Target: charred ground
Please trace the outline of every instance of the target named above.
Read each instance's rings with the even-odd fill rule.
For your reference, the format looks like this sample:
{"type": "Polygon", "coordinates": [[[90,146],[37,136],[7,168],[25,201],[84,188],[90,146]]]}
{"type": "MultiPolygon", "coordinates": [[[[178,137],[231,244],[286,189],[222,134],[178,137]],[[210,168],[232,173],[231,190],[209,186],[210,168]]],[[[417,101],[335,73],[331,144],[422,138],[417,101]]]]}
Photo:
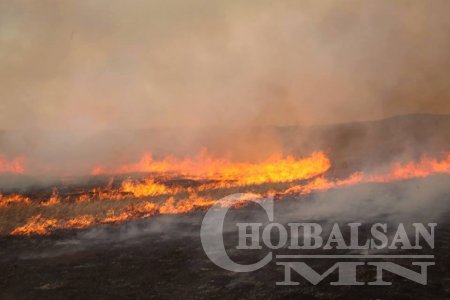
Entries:
{"type": "MultiPolygon", "coordinates": [[[[283,277],[282,271],[273,263],[256,272],[239,274],[225,271],[214,265],[205,255],[201,246],[199,235],[203,211],[197,211],[184,215],[167,215],[115,225],[104,225],[84,230],[57,230],[49,236],[4,236],[0,238],[0,299],[174,299],[178,298],[195,299],[215,298],[220,299],[292,299],[300,297],[310,299],[444,299],[450,298],[450,256],[450,235],[448,219],[450,193],[448,175],[387,184],[367,184],[300,197],[280,197],[276,203],[276,212],[283,222],[305,220],[326,224],[330,222],[385,222],[392,224],[403,222],[437,222],[436,247],[432,252],[436,257],[436,265],[430,268],[428,286],[423,286],[395,276],[388,277],[394,284],[389,287],[334,287],[329,285],[333,277],[316,286],[303,281],[299,286],[283,287],[274,285],[283,277]]],[[[309,129],[294,127],[275,128],[284,148],[299,155],[319,149],[331,149],[328,153],[333,163],[331,171],[333,177],[346,176],[353,171],[387,164],[398,159],[408,159],[450,150],[450,120],[449,116],[411,115],[373,122],[345,124],[309,129]]],[[[49,196],[48,182],[25,177],[12,178],[2,175],[2,191],[7,193],[22,192],[34,198],[49,196]]],[[[76,194],[80,190],[106,184],[109,177],[97,176],[77,179],[73,184],[57,180],[52,182],[63,194],[76,194]]],[[[230,244],[230,254],[243,263],[255,262],[262,253],[237,253],[233,248],[235,228],[225,234],[226,243],[230,244]]],[[[262,216],[257,206],[249,206],[231,211],[230,218],[243,219],[262,216]]],[[[200,182],[182,179],[164,183],[170,185],[193,186],[200,182]]],[[[319,262],[311,260],[310,265],[319,271],[327,269],[332,262],[319,262]]],[[[374,280],[375,271],[365,270],[358,275],[366,281],[374,280]]],[[[169,139],[173,133],[157,133],[161,140],[169,139]]],[[[139,132],[139,136],[154,136],[154,131],[139,132]]],[[[232,188],[225,193],[241,192],[246,190],[232,188]]],[[[206,140],[198,142],[213,148],[206,140]]],[[[128,175],[139,178],[141,174],[128,175]]],[[[22,214],[18,208],[15,213],[22,214]]]]}
{"type": "MultiPolygon", "coordinates": [[[[313,215],[310,209],[319,206],[321,201],[348,197],[348,190],[326,192],[320,197],[290,198],[275,202],[276,218],[285,222],[296,220],[327,224],[333,220],[342,223],[357,221],[367,224],[373,221],[394,224],[414,220],[424,222],[438,222],[435,250],[425,250],[419,254],[434,254],[436,265],[429,268],[428,285],[424,286],[387,273],[385,280],[393,281],[393,286],[385,287],[362,286],[350,287],[329,286],[329,282],[336,280],[336,273],[315,287],[298,276],[299,286],[276,286],[275,282],[283,280],[283,270],[273,262],[262,269],[251,273],[236,273],[223,270],[212,263],[206,256],[202,248],[199,235],[203,212],[177,216],[161,216],[146,220],[130,222],[122,225],[108,225],[81,231],[59,231],[48,237],[7,237],[0,239],[2,271],[0,277],[2,299],[174,299],[178,298],[193,299],[292,299],[300,297],[308,299],[416,299],[447,299],[450,295],[450,259],[449,255],[450,243],[449,223],[445,216],[449,211],[442,210],[442,205],[448,203],[449,193],[444,193],[435,197],[446,197],[445,202],[430,198],[432,209],[441,209],[438,214],[421,213],[419,205],[413,212],[402,212],[394,205],[392,211],[381,214],[374,213],[366,218],[358,217],[358,211],[366,212],[373,210],[373,199],[362,197],[352,200],[349,208],[334,211],[316,211],[315,215],[324,217],[305,220],[300,213],[294,212],[303,210],[305,215],[313,215]],[[354,209],[355,203],[359,205],[360,209],[354,209]]],[[[230,227],[224,237],[229,255],[241,263],[252,263],[261,258],[267,251],[238,251],[232,246],[236,244],[236,230],[230,227]]],[[[398,184],[364,187],[359,189],[371,189],[370,194],[378,196],[390,193],[392,197],[403,197],[401,191],[416,186],[426,189],[421,181],[398,184]]],[[[228,216],[230,220],[247,220],[265,216],[256,204],[239,209],[231,210],[228,216]]],[[[316,270],[323,272],[336,261],[307,259],[307,263],[316,270]]],[[[375,281],[375,270],[363,269],[357,273],[360,281],[375,281]]],[[[347,254],[345,250],[331,250],[325,254],[347,254]]],[[[395,262],[411,268],[410,261],[395,260],[395,262]]],[[[396,254],[416,254],[400,249],[396,254]]],[[[276,253],[289,253],[287,249],[279,249],[276,253]]],[[[310,250],[301,254],[310,254],[310,250]]]]}

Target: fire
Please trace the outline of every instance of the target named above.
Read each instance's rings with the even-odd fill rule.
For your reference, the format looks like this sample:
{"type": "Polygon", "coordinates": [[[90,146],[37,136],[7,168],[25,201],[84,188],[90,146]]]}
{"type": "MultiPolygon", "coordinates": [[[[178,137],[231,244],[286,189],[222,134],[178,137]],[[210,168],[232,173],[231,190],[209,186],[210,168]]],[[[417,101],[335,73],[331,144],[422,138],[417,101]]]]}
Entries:
{"type": "Polygon", "coordinates": [[[384,174],[380,176],[373,176],[369,177],[369,181],[380,182],[387,182],[395,180],[426,177],[432,174],[446,173],[450,173],[450,152],[444,159],[440,160],[435,159],[423,156],[419,162],[410,162],[403,165],[399,163],[396,163],[387,174],[384,174]]]}
{"type": "Polygon", "coordinates": [[[154,203],[150,202],[143,202],[145,203],[133,204],[126,207],[123,212],[117,215],[113,210],[109,210],[106,217],[101,220],[100,219],[100,223],[120,223],[129,220],[139,218],[145,218],[150,217],[154,215],[158,212],[158,205],[154,203]]]}
{"type": "Polygon", "coordinates": [[[162,184],[156,183],[153,178],[148,178],[138,183],[127,180],[122,183],[121,191],[125,193],[130,193],[137,197],[164,195],[172,195],[180,193],[184,191],[192,192],[239,186],[256,185],[266,183],[270,183],[291,182],[297,180],[308,179],[324,173],[330,168],[331,164],[327,156],[322,152],[315,152],[309,157],[298,159],[291,156],[284,158],[280,155],[274,155],[266,161],[259,163],[235,163],[225,160],[215,160],[208,156],[206,151],[193,160],[188,158],[181,161],[170,156],[162,161],[153,161],[150,155],[144,155],[143,159],[136,165],[121,167],[120,170],[130,172],[148,172],[166,174],[171,174],[175,177],[215,180],[213,183],[204,184],[194,189],[170,188],[162,184]]]}
{"type": "Polygon", "coordinates": [[[54,218],[46,218],[41,216],[41,214],[32,217],[28,220],[26,224],[15,229],[10,233],[13,235],[45,235],[58,228],[59,221],[54,218]]]}
{"type": "Polygon", "coordinates": [[[9,206],[13,204],[23,204],[27,205],[31,204],[31,202],[30,198],[23,195],[18,194],[6,195],[8,196],[0,194],[0,207],[5,207],[9,206]]]}
{"type": "Polygon", "coordinates": [[[298,185],[290,188],[285,191],[284,194],[292,193],[307,194],[319,190],[325,190],[338,187],[342,187],[362,183],[380,183],[397,181],[415,178],[421,178],[436,174],[450,174],[450,154],[446,154],[446,156],[441,160],[431,158],[424,156],[417,162],[410,162],[405,164],[395,163],[386,173],[380,174],[366,174],[362,172],[357,172],[345,179],[337,180],[330,180],[322,176],[314,179],[305,185],[298,185]]]}
{"type": "MultiPolygon", "coordinates": [[[[161,174],[171,174],[185,178],[217,180],[222,181],[232,181],[241,186],[245,185],[275,182],[288,182],[303,179],[307,179],[326,172],[331,166],[330,159],[322,152],[315,152],[309,157],[299,159],[292,156],[283,157],[283,154],[274,154],[265,161],[259,163],[237,162],[232,162],[226,159],[216,159],[210,156],[206,150],[202,150],[196,157],[192,158],[187,157],[181,160],[173,156],[168,156],[161,160],[154,160],[151,154],[144,154],[140,161],[135,164],[124,165],[114,170],[109,173],[130,173],[137,172],[161,174]]],[[[97,165],[92,172],[96,174],[105,173],[104,169],[97,165]]]]}
{"type": "MultiPolygon", "coordinates": [[[[130,220],[150,217],[156,214],[178,214],[190,212],[194,210],[207,208],[213,205],[216,200],[202,197],[192,194],[187,198],[176,201],[173,197],[169,197],[167,200],[160,204],[152,202],[145,202],[129,205],[122,211],[118,213],[111,209],[106,212],[106,216],[102,218],[98,216],[88,215],[81,215],[67,220],[61,219],[43,217],[41,214],[29,218],[25,224],[11,231],[10,235],[47,235],[56,230],[67,229],[80,229],[89,227],[100,224],[121,223],[130,220]]],[[[243,198],[238,201],[238,205],[242,205],[247,199],[243,198]]]]}
{"type": "Polygon", "coordinates": [[[239,190],[245,189],[247,193],[255,187],[259,187],[258,193],[253,193],[252,199],[242,198],[232,204],[225,202],[221,205],[243,206],[256,197],[262,198],[274,193],[280,196],[288,194],[301,195],[363,183],[382,183],[424,177],[435,174],[450,174],[450,152],[441,159],[424,156],[418,162],[396,163],[384,172],[374,173],[356,172],[343,179],[330,178],[327,173],[331,165],[330,160],[321,152],[317,152],[306,158],[283,157],[271,158],[261,163],[232,163],[226,160],[215,160],[208,157],[180,160],[168,157],[162,161],[154,161],[148,157],[133,167],[125,170],[153,171],[153,175],[141,180],[126,179],[113,189],[112,179],[106,187],[98,187],[78,193],[74,196],[68,195],[60,196],[55,188],[49,198],[43,201],[33,201],[28,197],[18,194],[4,196],[0,194],[0,209],[7,209],[11,205],[38,205],[43,212],[29,218],[25,224],[10,231],[10,235],[44,235],[60,229],[86,228],[101,224],[120,223],[131,220],[151,217],[158,214],[181,214],[206,209],[217,203],[219,197],[228,191],[221,192],[220,189],[234,187],[239,190]],[[77,216],[68,218],[56,218],[48,216],[53,210],[47,210],[47,207],[62,204],[75,206],[87,202],[91,202],[101,207],[101,201],[117,200],[120,205],[106,206],[104,210],[89,214],[83,213],[77,216]],[[186,186],[175,182],[185,178],[199,178],[197,184],[186,186]],[[282,190],[272,188],[282,182],[282,190]],[[270,182],[270,186],[262,185],[270,182]],[[208,179],[206,183],[201,182],[208,179]]]}
{"type": "Polygon", "coordinates": [[[65,223],[65,227],[70,229],[74,228],[75,229],[79,229],[86,228],[92,226],[96,224],[96,218],[90,215],[82,215],[74,218],[70,219],[65,223]]]}
{"type": "Polygon", "coordinates": [[[143,183],[135,183],[130,180],[126,180],[122,183],[121,190],[126,193],[130,193],[137,197],[154,196],[166,194],[172,194],[178,191],[175,189],[170,189],[164,185],[157,183],[151,178],[146,178],[143,183]]]}
{"type": "Polygon", "coordinates": [[[24,174],[25,172],[25,166],[24,168],[25,159],[24,157],[20,157],[14,158],[15,159],[9,161],[4,157],[0,154],[0,173],[5,173],[24,174]]]}
{"type": "Polygon", "coordinates": [[[191,194],[188,198],[175,202],[175,198],[171,197],[159,208],[159,214],[174,214],[187,213],[197,209],[207,208],[211,206],[215,203],[215,199],[209,199],[199,196],[195,194],[191,194]]]}
{"type": "Polygon", "coordinates": [[[60,199],[59,197],[56,189],[54,189],[51,196],[45,201],[41,203],[41,206],[51,206],[56,205],[60,203],[60,199]]]}
{"type": "Polygon", "coordinates": [[[28,219],[26,223],[22,226],[18,227],[11,232],[12,235],[45,235],[49,234],[54,230],[67,228],[68,229],[80,229],[92,226],[92,225],[96,224],[95,217],[88,215],[83,215],[70,219],[66,221],[53,218],[48,218],[44,217],[40,214],[39,214],[28,219]]]}

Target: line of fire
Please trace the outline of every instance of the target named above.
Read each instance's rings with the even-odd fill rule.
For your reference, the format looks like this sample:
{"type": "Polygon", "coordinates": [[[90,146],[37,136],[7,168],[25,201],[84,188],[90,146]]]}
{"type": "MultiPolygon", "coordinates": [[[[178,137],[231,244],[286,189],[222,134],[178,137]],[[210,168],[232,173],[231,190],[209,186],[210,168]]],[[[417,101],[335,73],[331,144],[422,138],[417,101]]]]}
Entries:
{"type": "Polygon", "coordinates": [[[344,299],[348,300],[413,299],[450,299],[450,35],[449,0],[338,0],[229,1],[201,0],[30,0],[14,1],[0,0],[0,300],[121,299],[344,299]]]}

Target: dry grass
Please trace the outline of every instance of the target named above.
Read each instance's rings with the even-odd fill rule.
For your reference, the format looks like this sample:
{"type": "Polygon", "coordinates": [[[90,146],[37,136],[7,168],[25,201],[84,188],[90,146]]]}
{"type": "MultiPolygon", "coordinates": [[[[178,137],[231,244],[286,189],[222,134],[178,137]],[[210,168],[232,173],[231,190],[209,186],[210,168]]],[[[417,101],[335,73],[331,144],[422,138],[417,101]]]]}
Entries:
{"type": "MultiPolygon", "coordinates": [[[[171,197],[177,202],[188,198],[193,195],[186,192],[182,192],[176,195],[166,195],[138,198],[126,198],[118,200],[114,199],[91,200],[79,202],[69,202],[64,200],[52,205],[44,206],[40,203],[32,200],[31,204],[18,203],[12,204],[6,207],[0,207],[0,235],[8,235],[16,228],[25,224],[34,216],[40,215],[44,218],[63,220],[67,220],[81,216],[88,215],[100,220],[102,220],[111,215],[119,215],[128,209],[133,205],[138,205],[144,203],[148,203],[163,204],[171,197]]],[[[253,193],[264,194],[270,191],[282,191],[294,183],[282,183],[278,184],[266,184],[251,186],[232,187],[209,190],[198,192],[195,196],[216,200],[235,193],[253,193]]]]}

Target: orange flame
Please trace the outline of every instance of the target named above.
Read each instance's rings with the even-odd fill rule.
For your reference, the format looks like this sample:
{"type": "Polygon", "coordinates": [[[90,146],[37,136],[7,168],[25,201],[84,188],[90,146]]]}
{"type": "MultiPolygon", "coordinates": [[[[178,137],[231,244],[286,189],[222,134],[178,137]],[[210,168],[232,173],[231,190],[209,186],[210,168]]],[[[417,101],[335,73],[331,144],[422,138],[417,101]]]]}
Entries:
{"type": "Polygon", "coordinates": [[[83,215],[70,219],[66,222],[65,227],[71,229],[79,229],[86,228],[92,226],[96,224],[96,220],[93,216],[89,215],[83,215]]]}
{"type": "Polygon", "coordinates": [[[41,214],[37,214],[39,215],[34,216],[29,219],[25,225],[18,227],[11,232],[12,235],[47,235],[52,231],[58,228],[59,221],[54,218],[46,218],[41,216],[41,214]]]}
{"type": "Polygon", "coordinates": [[[164,185],[157,183],[151,178],[146,178],[143,183],[135,183],[130,180],[126,180],[122,183],[121,190],[126,193],[130,193],[137,197],[154,196],[166,194],[173,194],[178,191],[175,189],[170,189],[164,185]]]}
{"type": "Polygon", "coordinates": [[[13,204],[24,204],[28,205],[32,203],[31,202],[30,198],[23,195],[18,194],[6,195],[8,196],[0,194],[0,207],[6,207],[13,204]]]}
{"type": "MultiPolygon", "coordinates": [[[[243,185],[258,184],[272,182],[288,182],[296,180],[310,178],[327,171],[331,165],[327,156],[322,152],[315,152],[309,157],[298,159],[292,156],[288,156],[284,158],[282,154],[275,154],[265,161],[260,163],[245,163],[247,162],[234,163],[225,159],[215,159],[210,156],[206,150],[202,150],[198,156],[194,158],[186,158],[182,160],[169,156],[159,161],[153,159],[151,154],[145,154],[139,162],[135,164],[124,165],[110,172],[111,173],[126,173],[139,172],[163,174],[173,174],[187,178],[204,179],[228,181],[235,181],[239,185],[243,185]]],[[[91,173],[100,174],[105,173],[104,169],[97,165],[91,173]]]]}
{"type": "MultiPolygon", "coordinates": [[[[214,180],[218,182],[202,185],[196,189],[202,191],[213,189],[238,186],[253,185],[268,183],[290,182],[297,180],[307,179],[324,173],[330,168],[331,164],[328,158],[323,152],[315,152],[309,157],[301,159],[297,159],[291,156],[285,158],[281,158],[274,156],[262,163],[234,163],[224,160],[214,160],[204,154],[195,160],[186,159],[182,161],[175,160],[174,158],[168,158],[161,162],[156,162],[152,161],[151,156],[144,156],[143,160],[137,165],[123,169],[128,171],[132,170],[137,171],[172,173],[185,178],[196,178],[214,180]]],[[[130,193],[137,197],[153,196],[166,194],[171,195],[179,193],[184,189],[176,188],[169,188],[161,184],[156,183],[153,179],[149,178],[142,183],[135,183],[129,180],[122,183],[122,192],[130,193]]]]}
{"type": "MultiPolygon", "coordinates": [[[[111,199],[115,200],[128,199],[140,202],[130,204],[119,210],[109,209],[106,214],[94,215],[85,214],[68,219],[59,219],[43,216],[39,214],[28,219],[25,224],[12,230],[9,234],[16,235],[48,234],[57,229],[86,228],[99,224],[118,223],[134,219],[150,217],[157,214],[180,214],[209,208],[218,201],[212,197],[202,195],[206,191],[233,186],[241,187],[266,183],[292,182],[300,179],[309,181],[304,184],[294,185],[278,193],[278,195],[293,194],[301,195],[323,190],[348,186],[363,183],[380,183],[396,181],[414,178],[420,178],[435,174],[450,174],[450,153],[440,160],[424,156],[418,162],[396,163],[387,172],[369,174],[362,172],[357,172],[344,179],[331,179],[326,177],[326,172],[330,167],[330,160],[321,152],[317,152],[309,157],[301,159],[296,159],[292,157],[281,158],[277,161],[273,158],[262,163],[253,164],[247,163],[233,164],[224,160],[219,163],[215,160],[210,161],[212,165],[194,172],[191,170],[198,162],[179,161],[180,165],[167,167],[168,160],[151,166],[152,170],[163,170],[164,174],[168,170],[182,172],[182,175],[203,177],[210,176],[217,182],[203,184],[195,187],[170,186],[151,178],[136,182],[130,179],[124,180],[118,189],[112,189],[112,182],[106,187],[93,189],[80,194],[75,199],[74,203],[90,201],[111,199]],[[143,198],[160,196],[167,195],[166,200],[162,202],[143,198]]],[[[0,195],[0,208],[13,204],[22,205],[33,205],[29,198],[18,194],[6,196],[0,195]]],[[[41,203],[40,206],[58,205],[62,201],[67,201],[67,198],[60,198],[55,189],[49,199],[41,203]]],[[[237,201],[234,206],[239,207],[250,201],[244,197],[241,201],[237,201]]]]}
{"type": "Polygon", "coordinates": [[[51,206],[56,205],[60,203],[60,199],[59,197],[56,189],[54,189],[51,196],[45,201],[41,203],[41,206],[51,206]]]}
{"type": "Polygon", "coordinates": [[[362,183],[377,183],[390,182],[415,178],[421,178],[436,174],[450,174],[450,154],[448,154],[441,160],[434,159],[426,156],[422,157],[419,162],[411,162],[404,164],[396,163],[391,167],[389,171],[383,174],[374,174],[370,175],[359,172],[354,173],[348,178],[340,180],[329,180],[322,176],[315,179],[305,185],[299,185],[289,188],[283,194],[292,193],[307,194],[317,190],[325,190],[333,188],[347,186],[362,183]]]}

